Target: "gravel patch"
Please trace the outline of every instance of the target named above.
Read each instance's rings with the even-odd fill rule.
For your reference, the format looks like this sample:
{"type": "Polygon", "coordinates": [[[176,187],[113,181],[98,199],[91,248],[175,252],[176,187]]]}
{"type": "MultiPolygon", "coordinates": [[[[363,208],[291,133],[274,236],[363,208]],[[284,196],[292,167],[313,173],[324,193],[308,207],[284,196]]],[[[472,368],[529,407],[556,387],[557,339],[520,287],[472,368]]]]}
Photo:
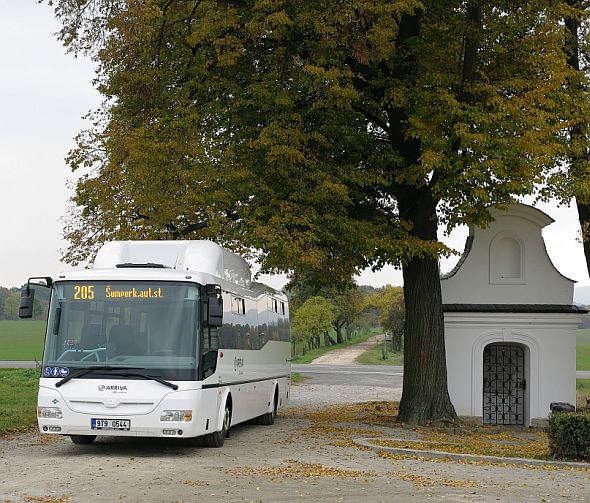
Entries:
{"type": "Polygon", "coordinates": [[[292,407],[311,406],[320,408],[328,405],[374,401],[399,401],[401,398],[402,388],[375,387],[361,386],[338,385],[306,384],[292,385],[290,397],[287,407],[292,407]]]}

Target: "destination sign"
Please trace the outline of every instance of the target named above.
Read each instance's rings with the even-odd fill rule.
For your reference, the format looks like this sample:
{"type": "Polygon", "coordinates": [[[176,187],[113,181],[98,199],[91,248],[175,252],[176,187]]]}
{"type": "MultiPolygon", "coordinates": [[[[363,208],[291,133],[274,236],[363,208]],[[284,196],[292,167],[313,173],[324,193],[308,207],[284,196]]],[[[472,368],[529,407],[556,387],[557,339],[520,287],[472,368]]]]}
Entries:
{"type": "Polygon", "coordinates": [[[138,289],[134,287],[130,289],[126,289],[122,290],[113,288],[109,284],[105,288],[105,298],[152,298],[159,299],[164,298],[163,291],[161,287],[155,288],[149,287],[146,289],[138,289]]]}
{"type": "MultiPolygon", "coordinates": [[[[145,299],[162,300],[166,298],[166,291],[172,287],[168,286],[137,284],[133,285],[128,283],[123,284],[93,283],[87,284],[75,284],[65,285],[64,292],[66,298],[75,301],[112,300],[136,299],[140,300],[145,299]]],[[[180,293],[177,286],[174,291],[180,293]]],[[[182,291],[187,291],[183,287],[182,291]]]]}

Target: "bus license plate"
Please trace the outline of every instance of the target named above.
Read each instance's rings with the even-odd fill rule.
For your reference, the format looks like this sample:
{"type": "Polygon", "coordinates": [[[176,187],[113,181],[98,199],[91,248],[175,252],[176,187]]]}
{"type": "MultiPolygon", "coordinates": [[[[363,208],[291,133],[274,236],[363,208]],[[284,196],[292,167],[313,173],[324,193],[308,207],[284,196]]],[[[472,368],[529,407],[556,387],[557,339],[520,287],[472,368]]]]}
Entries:
{"type": "Polygon", "coordinates": [[[91,418],[91,428],[95,430],[114,430],[125,431],[130,430],[130,419],[107,419],[91,418]]]}

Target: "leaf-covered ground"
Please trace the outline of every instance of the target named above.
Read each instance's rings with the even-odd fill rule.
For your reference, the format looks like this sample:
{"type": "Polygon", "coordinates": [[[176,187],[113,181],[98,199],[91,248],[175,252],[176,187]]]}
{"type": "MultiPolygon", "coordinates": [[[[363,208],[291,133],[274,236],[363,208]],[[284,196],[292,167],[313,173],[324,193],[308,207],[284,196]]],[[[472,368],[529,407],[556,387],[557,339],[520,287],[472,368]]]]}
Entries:
{"type": "MultiPolygon", "coordinates": [[[[168,439],[152,439],[105,437],[90,446],[75,445],[64,437],[41,435],[34,431],[10,434],[0,438],[0,503],[34,503],[111,503],[115,501],[158,501],[173,503],[217,500],[254,502],[303,501],[314,503],[355,503],[368,501],[372,503],[444,501],[586,501],[590,490],[590,469],[527,463],[516,464],[507,459],[494,462],[431,458],[427,455],[394,453],[373,448],[362,448],[353,441],[362,437],[385,442],[395,438],[407,443],[419,440],[451,446],[457,443],[455,436],[467,439],[463,444],[483,446],[487,440],[499,445],[517,443],[512,438],[484,429],[467,427],[445,430],[433,427],[420,430],[398,425],[393,422],[398,411],[395,403],[374,402],[321,409],[301,408],[282,409],[274,425],[239,424],[232,428],[232,433],[221,449],[206,449],[185,441],[172,442],[168,439]]],[[[520,441],[532,442],[535,438],[519,437],[528,430],[510,432],[520,441]]]]}
{"type": "Polygon", "coordinates": [[[353,438],[370,437],[375,439],[373,443],[380,446],[453,453],[538,459],[550,459],[547,436],[545,431],[521,428],[503,428],[492,426],[461,424],[450,428],[430,427],[410,428],[395,422],[398,410],[397,402],[369,402],[360,404],[331,406],[321,410],[293,409],[287,413],[309,420],[309,426],[295,433],[290,437],[289,442],[298,441],[301,436],[314,437],[322,442],[343,447],[354,446],[353,438]]]}

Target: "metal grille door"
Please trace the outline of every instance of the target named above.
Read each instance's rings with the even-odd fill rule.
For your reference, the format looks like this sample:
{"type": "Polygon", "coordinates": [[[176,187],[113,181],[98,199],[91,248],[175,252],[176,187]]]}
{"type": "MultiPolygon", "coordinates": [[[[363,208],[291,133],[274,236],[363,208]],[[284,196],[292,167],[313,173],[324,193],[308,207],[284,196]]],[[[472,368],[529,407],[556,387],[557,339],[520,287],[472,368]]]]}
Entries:
{"type": "Polygon", "coordinates": [[[491,344],[485,347],[483,357],[483,424],[512,425],[524,425],[524,407],[526,383],[524,376],[524,348],[518,345],[496,344],[491,344]]]}

